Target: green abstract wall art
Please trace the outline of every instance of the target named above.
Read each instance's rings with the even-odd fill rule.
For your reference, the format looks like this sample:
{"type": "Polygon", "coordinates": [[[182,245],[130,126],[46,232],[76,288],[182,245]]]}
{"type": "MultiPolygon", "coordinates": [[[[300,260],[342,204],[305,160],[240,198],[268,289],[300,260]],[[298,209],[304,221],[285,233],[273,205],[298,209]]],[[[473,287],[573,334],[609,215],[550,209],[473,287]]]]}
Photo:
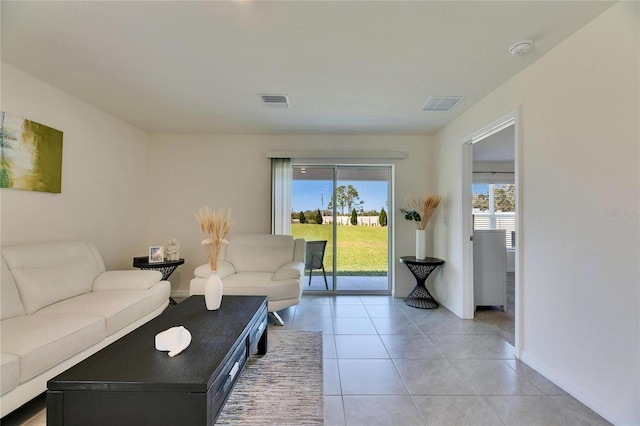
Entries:
{"type": "Polygon", "coordinates": [[[57,193],[61,193],[63,132],[30,120],[25,119],[0,111],[0,188],[7,188],[57,193]]]}

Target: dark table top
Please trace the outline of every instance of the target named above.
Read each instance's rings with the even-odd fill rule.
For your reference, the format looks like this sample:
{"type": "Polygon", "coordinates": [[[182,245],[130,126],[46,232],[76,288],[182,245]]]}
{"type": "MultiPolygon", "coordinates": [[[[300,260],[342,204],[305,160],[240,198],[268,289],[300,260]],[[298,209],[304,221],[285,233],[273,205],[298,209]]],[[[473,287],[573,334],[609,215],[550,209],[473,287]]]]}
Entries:
{"type": "Polygon", "coordinates": [[[437,258],[427,257],[423,259],[418,259],[414,256],[404,256],[399,258],[401,263],[410,264],[436,265],[440,265],[445,263],[444,260],[437,258]]]}
{"type": "Polygon", "coordinates": [[[66,371],[48,381],[48,390],[137,390],[206,392],[226,360],[240,336],[256,314],[267,302],[266,296],[224,296],[219,310],[207,311],[203,296],[192,296],[174,307],[66,371]],[[175,326],[184,326],[192,335],[191,344],[181,353],[172,358],[166,352],[155,350],[155,334],[175,326]]]}
{"type": "Polygon", "coordinates": [[[184,264],[185,260],[181,257],[179,260],[171,261],[166,260],[162,262],[149,262],[148,256],[144,256],[140,257],[133,257],[133,267],[154,267],[158,268],[170,266],[178,266],[184,264]]]}

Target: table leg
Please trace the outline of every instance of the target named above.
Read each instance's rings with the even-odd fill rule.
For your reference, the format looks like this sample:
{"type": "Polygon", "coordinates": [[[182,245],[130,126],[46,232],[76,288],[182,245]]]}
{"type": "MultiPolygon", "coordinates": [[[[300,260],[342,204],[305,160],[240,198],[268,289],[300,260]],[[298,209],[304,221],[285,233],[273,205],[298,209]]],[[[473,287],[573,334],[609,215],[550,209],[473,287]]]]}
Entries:
{"type": "Polygon", "coordinates": [[[426,281],[431,272],[436,269],[437,265],[406,264],[408,268],[412,273],[416,280],[416,286],[408,296],[404,300],[408,306],[425,309],[430,309],[437,308],[439,304],[426,288],[426,281]]]}
{"type": "Polygon", "coordinates": [[[439,304],[424,286],[417,285],[412,291],[404,300],[405,304],[413,307],[425,309],[432,309],[437,308],[439,304]]]}

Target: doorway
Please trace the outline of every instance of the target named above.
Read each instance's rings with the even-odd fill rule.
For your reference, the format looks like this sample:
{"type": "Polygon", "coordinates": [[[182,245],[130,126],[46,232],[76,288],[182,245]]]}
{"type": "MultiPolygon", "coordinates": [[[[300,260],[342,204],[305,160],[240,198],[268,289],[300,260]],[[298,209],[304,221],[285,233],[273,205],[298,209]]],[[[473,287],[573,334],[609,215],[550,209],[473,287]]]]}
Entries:
{"type": "Polygon", "coordinates": [[[467,236],[463,256],[465,317],[496,326],[504,339],[515,347],[519,348],[520,301],[519,250],[521,238],[519,234],[520,196],[518,169],[518,116],[516,111],[477,132],[462,142],[462,207],[463,233],[467,236]]]}
{"type": "Polygon", "coordinates": [[[355,166],[335,165],[293,164],[291,234],[297,238],[303,238],[309,243],[308,248],[315,246],[313,253],[307,252],[304,287],[306,292],[355,293],[362,294],[391,294],[389,247],[390,243],[388,223],[393,223],[388,219],[391,182],[391,166],[359,165],[355,166]]]}

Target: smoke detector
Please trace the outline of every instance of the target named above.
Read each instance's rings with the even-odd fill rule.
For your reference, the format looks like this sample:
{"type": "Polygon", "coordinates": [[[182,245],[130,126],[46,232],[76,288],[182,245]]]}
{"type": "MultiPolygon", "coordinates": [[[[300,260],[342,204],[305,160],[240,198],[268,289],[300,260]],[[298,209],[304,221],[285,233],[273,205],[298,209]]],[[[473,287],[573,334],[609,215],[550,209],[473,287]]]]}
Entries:
{"type": "Polygon", "coordinates": [[[521,40],[523,41],[519,41],[514,44],[509,48],[509,52],[514,56],[523,56],[527,54],[531,49],[533,45],[533,41],[529,40],[521,40]]]}

